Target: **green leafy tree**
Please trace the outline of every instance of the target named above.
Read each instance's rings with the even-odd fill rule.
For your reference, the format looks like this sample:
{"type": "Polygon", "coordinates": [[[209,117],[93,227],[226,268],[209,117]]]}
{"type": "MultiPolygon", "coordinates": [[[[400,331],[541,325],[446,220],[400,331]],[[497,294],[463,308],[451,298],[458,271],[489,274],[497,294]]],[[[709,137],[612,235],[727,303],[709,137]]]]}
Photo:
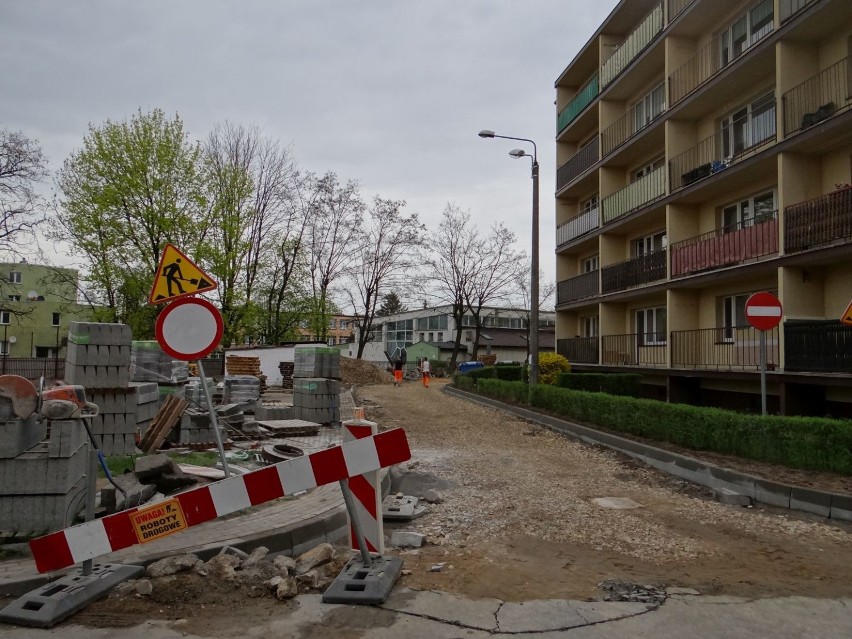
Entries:
{"type": "Polygon", "coordinates": [[[138,339],[153,336],[153,320],[158,309],[146,304],[164,245],[170,241],[191,256],[197,255],[208,231],[206,190],[200,164],[200,145],[189,142],[180,117],[168,118],[158,109],[149,113],[138,112],[128,120],[118,122],[108,121],[100,126],[90,125],[82,147],[67,159],[59,173],[58,184],[61,196],[49,237],[68,243],[77,257],[84,261],[94,304],[106,307],[100,319],[128,323],[138,339]]]}

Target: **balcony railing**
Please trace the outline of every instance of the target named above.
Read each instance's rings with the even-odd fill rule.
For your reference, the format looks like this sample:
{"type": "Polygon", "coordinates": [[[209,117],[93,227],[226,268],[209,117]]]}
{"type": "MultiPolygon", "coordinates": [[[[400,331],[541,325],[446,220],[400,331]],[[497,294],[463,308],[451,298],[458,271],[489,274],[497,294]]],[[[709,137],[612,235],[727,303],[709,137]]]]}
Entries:
{"type": "Polygon", "coordinates": [[[743,263],[747,261],[768,255],[777,255],[779,248],[777,211],[773,211],[759,222],[750,220],[745,224],[740,223],[731,227],[722,227],[709,232],[671,245],[671,277],[679,277],[743,263]]]}
{"type": "Polygon", "coordinates": [[[603,222],[607,223],[636,210],[666,195],[666,174],[665,167],[660,167],[655,170],[602,200],[603,214],[603,222]]]}
{"type": "Polygon", "coordinates": [[[691,59],[673,71],[669,77],[669,103],[670,107],[678,103],[724,68],[744,54],[752,47],[774,30],[774,24],[754,34],[742,46],[744,47],[740,53],[729,60],[724,60],[717,37],[697,51],[691,59]]]}
{"type": "Polygon", "coordinates": [[[779,0],[779,7],[780,21],[783,23],[808,5],[816,0],[779,0]]]}
{"type": "Polygon", "coordinates": [[[559,112],[557,120],[557,135],[566,127],[592,102],[599,92],[598,74],[596,72],[589,81],[584,85],[564,108],[559,112]]]}
{"type": "Polygon", "coordinates": [[[840,241],[852,239],[852,187],[846,186],[826,195],[786,207],[784,217],[784,245],[786,253],[798,252],[840,241]]]}
{"type": "Polygon", "coordinates": [[[775,111],[774,105],[771,109],[748,121],[735,122],[702,141],[697,145],[674,157],[670,162],[670,177],[672,191],[678,190],[752,156],[776,140],[775,111]]]}
{"type": "Polygon", "coordinates": [[[557,191],[566,186],[578,177],[584,173],[600,159],[598,136],[595,136],[592,141],[582,148],[570,159],[564,164],[557,169],[557,191]]]}
{"type": "Polygon", "coordinates": [[[556,230],[556,245],[559,246],[592,231],[600,226],[599,212],[596,207],[582,214],[570,219],[566,222],[558,226],[556,230]]]}
{"type": "Polygon", "coordinates": [[[599,294],[599,271],[595,270],[566,280],[560,281],[557,285],[557,303],[561,304],[595,296],[599,294]]]}
{"type": "Polygon", "coordinates": [[[670,24],[687,6],[693,2],[693,0],[668,0],[668,20],[670,24]]]}
{"type": "Polygon", "coordinates": [[[785,93],[783,97],[785,135],[789,135],[798,131],[806,129],[832,116],[848,110],[852,105],[852,97],[849,92],[848,79],[848,62],[849,58],[845,58],[785,93]]]}
{"type": "Polygon", "coordinates": [[[804,321],[786,320],[784,324],[785,346],[785,370],[790,371],[821,372],[833,372],[848,373],[852,368],[852,327],[843,325],[838,320],[804,321]]]}
{"type": "Polygon", "coordinates": [[[567,358],[570,363],[580,363],[597,364],[599,360],[599,337],[576,337],[569,339],[561,339],[557,340],[557,353],[567,358]]]}
{"type": "Polygon", "coordinates": [[[664,113],[664,108],[652,118],[648,122],[641,118],[637,117],[637,107],[635,106],[601,132],[601,145],[604,157],[605,156],[645,128],[664,113]]]}
{"type": "Polygon", "coordinates": [[[662,333],[636,333],[621,335],[609,335],[601,337],[602,365],[666,367],[666,334],[662,333]]]}
{"type": "Polygon", "coordinates": [[[666,250],[661,250],[635,257],[619,263],[601,268],[602,291],[604,294],[623,290],[637,286],[661,280],[666,278],[666,250]]]}
{"type": "Polygon", "coordinates": [[[638,56],[653,40],[663,27],[663,6],[660,2],[618,47],[602,66],[600,75],[602,88],[606,86],[638,56]]]}
{"type": "MultiPolygon", "coordinates": [[[[715,370],[759,369],[760,361],[760,331],[751,327],[721,327],[714,328],[671,332],[671,367],[676,368],[715,370]]],[[[780,366],[779,332],[777,327],[766,332],[767,350],[767,369],[773,370],[780,366]]]]}

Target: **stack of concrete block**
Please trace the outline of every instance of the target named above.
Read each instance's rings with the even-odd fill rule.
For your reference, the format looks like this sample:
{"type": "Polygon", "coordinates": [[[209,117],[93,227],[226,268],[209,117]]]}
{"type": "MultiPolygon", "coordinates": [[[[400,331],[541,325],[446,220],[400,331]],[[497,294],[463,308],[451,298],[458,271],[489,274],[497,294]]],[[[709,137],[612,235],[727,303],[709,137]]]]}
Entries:
{"type": "MultiPolygon", "coordinates": [[[[182,415],[178,427],[172,430],[167,437],[167,440],[179,445],[200,444],[207,444],[212,445],[216,443],[216,436],[210,418],[209,412],[203,409],[187,408],[182,415]]],[[[227,434],[220,423],[219,427],[220,435],[223,441],[227,439],[227,434]]],[[[222,419],[217,408],[217,417],[221,423],[222,419]]],[[[240,416],[244,415],[239,411],[240,416]]]]}
{"type": "Polygon", "coordinates": [[[129,326],[119,324],[72,322],[69,327],[69,334],[64,378],[67,383],[85,387],[87,400],[98,406],[98,415],[91,419],[90,425],[98,445],[106,455],[134,454],[135,450],[135,438],[137,430],[137,403],[130,388],[129,375],[132,336],[129,326]]]}
{"type": "Polygon", "coordinates": [[[324,347],[315,347],[297,346],[294,351],[294,378],[317,378],[340,379],[340,352],[336,349],[324,347]]]}
{"type": "Polygon", "coordinates": [[[334,424],[340,422],[340,384],[339,380],[320,378],[297,378],[293,380],[294,403],[293,410],[295,419],[324,424],[334,424]]]}
{"type": "Polygon", "coordinates": [[[136,411],[135,416],[136,420],[135,435],[141,438],[150,426],[159,409],[160,403],[160,396],[158,384],[155,382],[131,382],[130,387],[136,402],[136,411]]]}
{"type": "Polygon", "coordinates": [[[88,389],[101,388],[127,388],[129,381],[129,367],[131,359],[131,332],[129,326],[118,324],[79,322],[70,322],[66,356],[64,380],[67,384],[82,385],[88,389]]]}
{"type": "Polygon", "coordinates": [[[253,403],[260,398],[261,392],[261,385],[259,379],[253,376],[243,375],[236,376],[226,376],[223,381],[223,392],[222,401],[226,404],[246,404],[253,403]]]}
{"type": "MultiPolygon", "coordinates": [[[[47,433],[47,422],[43,420],[37,420],[34,414],[24,420],[7,418],[0,422],[0,460],[16,457],[42,441],[47,433]]],[[[0,489],[4,486],[0,483],[0,489]]]]}
{"type": "Polygon", "coordinates": [[[0,532],[21,535],[61,529],[72,524],[76,515],[84,508],[87,479],[89,445],[88,436],[83,421],[79,419],[51,421],[48,438],[14,457],[0,459],[0,532]]]}
{"type": "Polygon", "coordinates": [[[282,378],[282,389],[293,389],[294,366],[293,362],[279,362],[279,368],[282,378]]]}
{"type": "Polygon", "coordinates": [[[130,380],[141,382],[148,381],[163,384],[182,384],[188,379],[188,362],[175,360],[163,352],[158,342],[152,340],[132,342],[130,365],[130,380]]]}
{"type": "Polygon", "coordinates": [[[259,403],[255,406],[254,417],[256,421],[267,420],[288,420],[295,419],[294,406],[265,406],[259,403]]]}
{"type": "MultiPolygon", "coordinates": [[[[184,388],[184,396],[191,406],[207,407],[206,396],[200,378],[194,377],[189,377],[184,388]]],[[[215,386],[214,380],[205,377],[208,391],[212,399],[215,386]]]]}

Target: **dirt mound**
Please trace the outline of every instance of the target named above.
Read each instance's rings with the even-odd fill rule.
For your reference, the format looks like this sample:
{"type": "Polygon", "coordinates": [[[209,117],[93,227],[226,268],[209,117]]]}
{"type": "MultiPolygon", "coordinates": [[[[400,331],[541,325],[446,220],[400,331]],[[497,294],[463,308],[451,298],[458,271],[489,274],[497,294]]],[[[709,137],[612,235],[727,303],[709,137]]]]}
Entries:
{"type": "Polygon", "coordinates": [[[367,361],[345,357],[340,357],[340,363],[341,381],[345,384],[372,385],[373,384],[392,384],[394,380],[392,374],[367,361]]]}

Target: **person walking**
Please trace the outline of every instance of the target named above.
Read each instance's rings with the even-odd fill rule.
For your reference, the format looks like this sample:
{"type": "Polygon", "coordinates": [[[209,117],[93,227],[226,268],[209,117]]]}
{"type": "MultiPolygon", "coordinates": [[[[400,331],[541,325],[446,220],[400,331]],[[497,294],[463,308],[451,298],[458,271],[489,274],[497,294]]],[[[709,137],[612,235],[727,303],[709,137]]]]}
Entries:
{"type": "Polygon", "coordinates": [[[396,359],[393,364],[394,386],[401,386],[403,378],[403,364],[401,359],[396,359]]]}
{"type": "Polygon", "coordinates": [[[427,389],[429,386],[429,382],[431,374],[431,366],[429,361],[427,357],[424,357],[421,361],[420,365],[420,369],[423,385],[427,389]]]}

